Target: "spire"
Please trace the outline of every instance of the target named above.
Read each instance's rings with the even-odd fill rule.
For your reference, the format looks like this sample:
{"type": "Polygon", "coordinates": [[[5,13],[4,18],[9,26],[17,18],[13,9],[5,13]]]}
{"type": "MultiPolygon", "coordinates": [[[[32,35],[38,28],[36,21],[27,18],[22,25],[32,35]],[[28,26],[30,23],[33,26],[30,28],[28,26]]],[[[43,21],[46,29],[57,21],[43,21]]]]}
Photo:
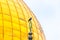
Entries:
{"type": "Polygon", "coordinates": [[[30,32],[27,34],[29,34],[28,39],[31,40],[32,40],[32,18],[31,18],[27,21],[29,22],[29,26],[30,32]]]}
{"type": "Polygon", "coordinates": [[[29,22],[29,27],[31,33],[32,30],[32,20],[31,22],[32,18],[31,18],[27,21],[29,22]]]}

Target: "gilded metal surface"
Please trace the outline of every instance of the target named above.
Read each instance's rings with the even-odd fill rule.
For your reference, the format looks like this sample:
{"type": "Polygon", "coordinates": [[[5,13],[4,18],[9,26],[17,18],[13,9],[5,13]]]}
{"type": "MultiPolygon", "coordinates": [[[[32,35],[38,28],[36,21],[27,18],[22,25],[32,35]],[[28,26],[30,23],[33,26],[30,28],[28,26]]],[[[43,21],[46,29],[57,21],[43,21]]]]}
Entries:
{"type": "Polygon", "coordinates": [[[33,40],[45,40],[44,34],[40,25],[33,13],[22,0],[0,0],[0,40],[28,40],[29,26],[28,28],[29,24],[28,26],[28,20],[31,16],[32,18],[32,28],[33,36],[33,40]]]}

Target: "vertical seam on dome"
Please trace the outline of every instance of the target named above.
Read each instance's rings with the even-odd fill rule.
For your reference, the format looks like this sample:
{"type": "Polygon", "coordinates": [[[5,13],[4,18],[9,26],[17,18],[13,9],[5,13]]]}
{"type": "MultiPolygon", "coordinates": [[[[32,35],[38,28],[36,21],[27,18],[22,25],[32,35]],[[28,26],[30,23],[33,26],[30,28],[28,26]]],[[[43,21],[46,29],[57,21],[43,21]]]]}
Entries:
{"type": "Polygon", "coordinates": [[[12,20],[11,11],[9,5],[8,0],[5,1],[7,1],[7,5],[9,9],[9,11],[11,18],[11,24],[12,30],[11,28],[12,32],[12,40],[13,40],[13,29],[12,20]]]}
{"type": "Polygon", "coordinates": [[[3,15],[2,6],[0,2],[1,8],[2,18],[3,30],[3,40],[4,40],[4,22],[3,15]]]}
{"type": "MultiPolygon", "coordinates": [[[[24,5],[25,5],[23,1],[23,5],[25,9],[26,10],[27,10],[24,5]]],[[[27,11],[26,11],[29,19],[29,17],[30,17],[27,11]]]]}
{"type": "MultiPolygon", "coordinates": [[[[20,28],[20,40],[21,40],[21,26],[20,28]]],[[[17,3],[18,3],[18,2],[17,1],[17,3]]],[[[20,6],[20,5],[19,4],[19,6],[20,6]]],[[[21,10],[22,10],[22,9],[21,8],[21,10]]]]}
{"type": "MultiPolygon", "coordinates": [[[[23,6],[23,7],[26,11],[28,17],[29,19],[29,16],[27,10],[25,8],[23,3],[22,2],[23,6]]],[[[28,30],[27,28],[27,32],[28,34],[28,30]]],[[[25,24],[28,25],[28,24],[29,23],[25,24]]],[[[28,27],[29,26],[25,27],[28,28],[28,27]]],[[[27,34],[27,36],[28,36],[28,35],[27,34]]]]}
{"type": "Polygon", "coordinates": [[[24,17],[25,20],[25,17],[21,4],[17,1],[20,7],[21,7],[22,13],[24,17]]]}
{"type": "Polygon", "coordinates": [[[20,6],[21,6],[22,13],[24,17],[25,20],[25,17],[22,7],[18,1],[17,1],[19,5],[20,6]]]}
{"type": "MultiPolygon", "coordinates": [[[[21,6],[22,13],[23,15],[25,20],[25,17],[21,4],[17,1],[19,5],[20,6],[21,6]]],[[[27,28],[26,26],[26,31],[27,29],[27,28]]],[[[27,22],[26,25],[27,26],[27,22]]],[[[26,21],[27,21],[27,20],[26,19],[26,21]]]]}
{"type": "MultiPolygon", "coordinates": [[[[19,5],[19,6],[21,5],[17,2],[19,5]]],[[[20,9],[23,11],[22,8],[20,9]]],[[[22,12],[22,13],[23,13],[24,12],[22,12]]],[[[23,15],[24,17],[24,14],[23,15]]],[[[25,17],[24,18],[25,20],[25,17]]],[[[20,31],[20,33],[21,33],[21,32],[20,31]]],[[[20,35],[20,37],[21,37],[21,36],[20,35]]]]}
{"type": "MultiPolygon", "coordinates": [[[[20,24],[18,12],[16,8],[17,8],[14,1],[13,2],[13,3],[15,7],[18,18],[19,25],[20,27],[20,24]]],[[[20,29],[20,34],[21,32],[21,27],[20,29]]],[[[22,39],[20,38],[19,38],[20,40],[22,39]]],[[[21,38],[21,33],[20,36],[21,38]]]]}
{"type": "MultiPolygon", "coordinates": [[[[28,18],[30,17],[28,14],[28,13],[23,3],[22,2],[23,6],[23,7],[26,11],[28,18]]],[[[28,34],[28,30],[27,28],[27,32],[28,34]]],[[[27,25],[28,25],[28,24],[27,23],[27,25]]],[[[27,34],[27,36],[28,36],[28,35],[27,34]]]]}

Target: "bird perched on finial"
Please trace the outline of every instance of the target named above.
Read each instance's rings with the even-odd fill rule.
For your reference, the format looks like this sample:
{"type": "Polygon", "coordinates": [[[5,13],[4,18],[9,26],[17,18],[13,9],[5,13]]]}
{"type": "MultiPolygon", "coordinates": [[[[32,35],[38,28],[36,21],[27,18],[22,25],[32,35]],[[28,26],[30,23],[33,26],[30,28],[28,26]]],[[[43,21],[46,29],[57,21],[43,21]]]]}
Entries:
{"type": "Polygon", "coordinates": [[[28,21],[28,22],[32,20],[32,16],[28,21]]]}

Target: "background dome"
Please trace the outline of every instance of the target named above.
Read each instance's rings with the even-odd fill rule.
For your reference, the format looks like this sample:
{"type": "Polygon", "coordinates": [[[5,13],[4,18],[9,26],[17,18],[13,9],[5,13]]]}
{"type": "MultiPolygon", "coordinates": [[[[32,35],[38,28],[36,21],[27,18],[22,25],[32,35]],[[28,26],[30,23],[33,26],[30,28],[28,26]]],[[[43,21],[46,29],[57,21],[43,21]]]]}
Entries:
{"type": "Polygon", "coordinates": [[[32,28],[33,36],[33,40],[45,40],[44,34],[40,25],[33,13],[31,10],[30,12],[30,10],[25,3],[21,0],[0,0],[0,40],[28,40],[29,26],[28,20],[31,16],[32,18],[32,28]]]}

